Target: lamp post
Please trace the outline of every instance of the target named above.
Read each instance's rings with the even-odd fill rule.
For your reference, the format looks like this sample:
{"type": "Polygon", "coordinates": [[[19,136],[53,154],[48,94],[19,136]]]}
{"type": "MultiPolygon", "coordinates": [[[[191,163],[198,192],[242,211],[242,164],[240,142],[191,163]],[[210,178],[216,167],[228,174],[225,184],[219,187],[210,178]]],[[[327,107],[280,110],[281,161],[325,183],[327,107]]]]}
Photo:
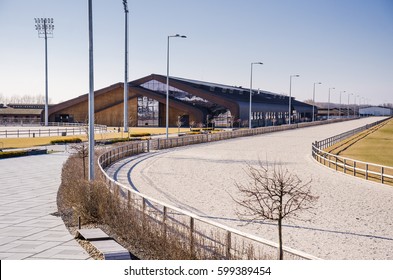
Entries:
{"type": "Polygon", "coordinates": [[[354,107],[353,112],[353,116],[355,119],[356,115],[356,99],[357,95],[354,94],[354,104],[353,109],[354,107]]]}
{"type": "Polygon", "coordinates": [[[263,63],[261,62],[253,62],[251,63],[251,67],[250,84],[250,90],[249,107],[249,129],[253,128],[252,127],[251,121],[252,111],[252,86],[253,70],[253,66],[254,64],[258,64],[263,65],[263,63]]]}
{"type": "Polygon", "coordinates": [[[349,114],[350,116],[349,111],[349,103],[350,95],[353,95],[353,93],[349,93],[348,96],[347,112],[347,117],[349,120],[349,114]]]}
{"type": "Polygon", "coordinates": [[[331,89],[335,89],[334,86],[333,88],[329,88],[328,97],[328,121],[330,118],[330,99],[331,89]]]}
{"type": "Polygon", "coordinates": [[[289,119],[288,123],[290,126],[291,122],[291,115],[292,111],[291,106],[292,106],[291,103],[291,90],[292,78],[295,77],[300,77],[300,75],[296,75],[298,74],[294,75],[290,75],[290,81],[289,96],[289,104],[288,113],[289,119]]]}
{"type": "Polygon", "coordinates": [[[125,59],[124,80],[124,118],[123,122],[124,126],[124,132],[128,132],[128,13],[129,13],[128,9],[127,0],[123,0],[124,11],[125,15],[125,59]]]}
{"type": "Polygon", "coordinates": [[[360,117],[360,101],[360,97],[361,99],[360,95],[357,95],[358,99],[358,103],[359,105],[357,106],[358,108],[358,117],[360,117]]]}
{"type": "Polygon", "coordinates": [[[342,93],[345,93],[347,91],[340,91],[340,98],[339,113],[339,118],[341,118],[341,105],[342,107],[341,99],[342,93]]]}
{"type": "Polygon", "coordinates": [[[312,115],[312,122],[316,121],[315,120],[315,108],[314,110],[315,106],[315,85],[320,84],[322,83],[320,82],[316,82],[315,84],[314,82],[313,89],[313,100],[312,115]]]}
{"type": "Polygon", "coordinates": [[[170,43],[169,45],[170,39],[171,38],[187,38],[186,36],[177,34],[175,35],[171,35],[167,37],[167,70],[166,89],[166,139],[168,139],[169,117],[169,49],[170,43]]]}
{"type": "Polygon", "coordinates": [[[95,177],[94,166],[94,78],[93,55],[93,28],[92,5],[92,0],[88,0],[88,15],[89,37],[89,84],[88,107],[88,144],[89,148],[88,155],[89,166],[88,173],[88,177],[89,181],[93,181],[95,177]]]}
{"type": "Polygon", "coordinates": [[[44,38],[45,40],[45,118],[44,123],[45,121],[45,126],[48,126],[48,69],[47,48],[47,39],[49,38],[53,38],[53,31],[54,29],[53,18],[35,18],[35,27],[38,32],[38,37],[40,38],[44,38]]]}

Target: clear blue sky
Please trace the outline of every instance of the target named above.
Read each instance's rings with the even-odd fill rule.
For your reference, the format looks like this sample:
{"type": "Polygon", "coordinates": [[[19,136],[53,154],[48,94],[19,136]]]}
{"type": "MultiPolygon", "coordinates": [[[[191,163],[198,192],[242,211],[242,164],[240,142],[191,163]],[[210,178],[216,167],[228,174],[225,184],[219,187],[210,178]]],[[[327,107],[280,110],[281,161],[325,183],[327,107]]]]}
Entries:
{"type": "MultiPolygon", "coordinates": [[[[129,47],[130,57],[130,81],[153,73],[166,74],[166,36],[178,33],[188,35],[188,39],[171,39],[171,75],[187,78],[238,86],[249,87],[251,62],[261,61],[265,64],[254,66],[254,87],[278,93],[288,94],[290,74],[300,74],[299,78],[293,79],[293,95],[299,100],[312,99],[313,82],[322,82],[316,89],[316,101],[327,101],[329,87],[336,88],[331,100],[338,103],[340,90],[368,98],[372,104],[393,103],[393,0],[159,0],[128,0],[130,13],[129,47]]],[[[88,37],[87,0],[37,0],[31,1],[0,0],[0,94],[7,96],[28,94],[33,95],[44,94],[44,39],[39,39],[34,24],[34,17],[53,17],[55,22],[54,38],[48,40],[49,58],[49,95],[53,102],[64,101],[88,92],[88,37]]],[[[95,90],[124,80],[124,14],[122,0],[93,0],[95,90]]],[[[347,103],[347,95],[343,94],[343,103],[347,103]]]]}

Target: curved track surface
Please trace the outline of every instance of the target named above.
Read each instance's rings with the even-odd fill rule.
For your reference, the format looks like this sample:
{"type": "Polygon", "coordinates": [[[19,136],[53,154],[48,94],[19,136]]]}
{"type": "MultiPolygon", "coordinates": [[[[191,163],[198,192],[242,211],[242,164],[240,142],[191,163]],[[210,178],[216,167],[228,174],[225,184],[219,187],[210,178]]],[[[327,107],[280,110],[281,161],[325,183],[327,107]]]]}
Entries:
{"type": "Polygon", "coordinates": [[[109,168],[108,173],[120,182],[150,196],[216,221],[271,240],[277,241],[277,226],[270,222],[247,224],[235,214],[237,206],[229,195],[236,196],[237,190],[234,184],[250,180],[245,173],[246,164],[257,164],[259,159],[265,162],[279,162],[304,181],[312,180],[312,192],[319,197],[312,215],[306,213],[300,217],[312,221],[284,221],[284,245],[327,259],[393,259],[393,187],[364,180],[336,172],[317,163],[311,158],[311,143],[361,126],[375,121],[381,118],[369,118],[281,132],[184,147],[150,153],[123,160],[109,168]]]}

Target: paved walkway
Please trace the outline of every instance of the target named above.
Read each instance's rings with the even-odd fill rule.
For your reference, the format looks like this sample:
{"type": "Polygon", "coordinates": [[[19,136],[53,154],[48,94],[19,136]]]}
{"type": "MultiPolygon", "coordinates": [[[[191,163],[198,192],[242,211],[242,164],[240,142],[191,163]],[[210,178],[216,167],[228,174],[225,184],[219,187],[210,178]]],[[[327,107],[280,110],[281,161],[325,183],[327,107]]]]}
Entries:
{"type": "Polygon", "coordinates": [[[0,160],[0,260],[11,259],[15,260],[26,259],[62,259],[81,260],[91,258],[84,249],[75,241],[66,228],[61,218],[56,216],[57,208],[56,198],[60,181],[62,164],[67,158],[66,153],[57,153],[53,154],[6,159],[0,160]]]}
{"type": "Polygon", "coordinates": [[[274,241],[277,240],[276,224],[269,222],[247,224],[236,215],[236,206],[229,194],[235,197],[239,194],[234,183],[245,183],[250,181],[245,172],[246,163],[254,165],[260,161],[279,162],[305,182],[312,180],[312,193],[319,197],[312,215],[305,212],[299,217],[305,221],[285,221],[284,230],[284,244],[291,247],[325,259],[393,259],[393,187],[387,186],[336,172],[314,161],[311,156],[311,143],[361,126],[379,120],[377,117],[280,132],[172,149],[143,155],[138,158],[126,159],[113,165],[107,172],[123,184],[127,184],[152,197],[207,218],[274,241]]]}

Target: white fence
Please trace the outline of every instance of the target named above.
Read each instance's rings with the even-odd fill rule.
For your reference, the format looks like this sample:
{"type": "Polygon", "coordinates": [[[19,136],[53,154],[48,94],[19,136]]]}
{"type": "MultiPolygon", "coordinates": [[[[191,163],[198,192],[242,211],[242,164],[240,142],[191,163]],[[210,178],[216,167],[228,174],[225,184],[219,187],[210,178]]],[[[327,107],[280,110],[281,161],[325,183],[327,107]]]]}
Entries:
{"type": "Polygon", "coordinates": [[[389,120],[382,120],[332,137],[319,141],[315,141],[312,145],[312,155],[316,161],[329,167],[341,172],[366,179],[376,181],[385,184],[393,185],[393,167],[370,163],[356,160],[340,156],[326,152],[324,149],[353,136],[361,132],[389,121],[389,120]]]}
{"type": "MultiPolygon", "coordinates": [[[[52,126],[42,128],[40,127],[28,129],[0,129],[0,138],[12,138],[33,137],[37,137],[58,136],[77,135],[86,134],[87,130],[86,126],[78,124],[69,124],[63,127],[61,123],[51,123],[52,126]],[[56,126],[59,126],[56,128],[51,128],[56,126]]],[[[103,133],[107,131],[107,126],[101,125],[95,125],[95,133],[103,133]]]]}

